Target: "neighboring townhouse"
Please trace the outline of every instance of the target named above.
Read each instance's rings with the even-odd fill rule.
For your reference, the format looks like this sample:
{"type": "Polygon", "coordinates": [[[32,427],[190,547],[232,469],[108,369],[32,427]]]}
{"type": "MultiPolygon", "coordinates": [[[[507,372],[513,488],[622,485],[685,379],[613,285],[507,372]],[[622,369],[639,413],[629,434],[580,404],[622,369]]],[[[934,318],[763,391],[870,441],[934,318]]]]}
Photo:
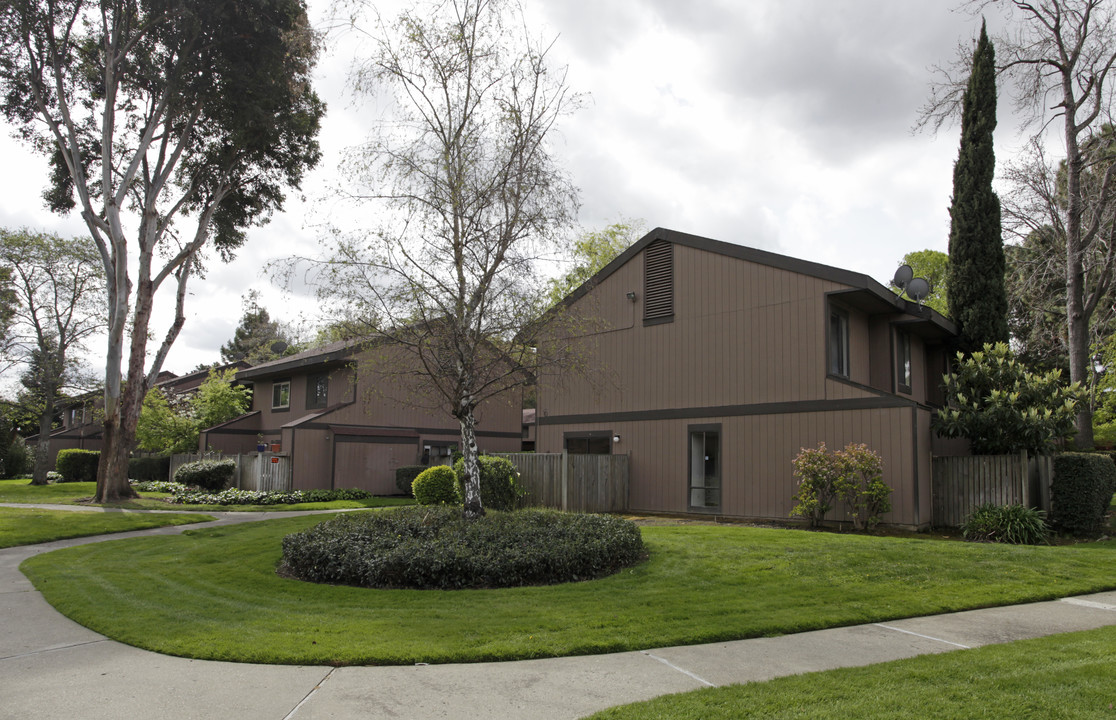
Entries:
{"type": "Polygon", "coordinates": [[[596,320],[580,341],[595,373],[539,377],[536,425],[538,452],[622,453],[630,456],[629,509],[633,512],[709,515],[737,518],[787,520],[797,488],[791,462],[801,449],[824,443],[832,449],[863,442],[883,457],[884,479],[894,490],[885,523],[926,528],[931,521],[931,413],[943,400],[940,382],[954,348],[956,329],[952,322],[928,308],[907,301],[865,275],[764,251],[658,228],[647,234],[562,302],[569,312],[596,320]]]}
{"type": "MultiPolygon", "coordinates": [[[[340,341],[241,371],[236,379],[253,385],[253,404],[251,413],[200,433],[200,448],[231,453],[256,451],[257,444],[278,445],[278,452],[291,458],[291,482],[293,489],[361,488],[380,495],[397,493],[394,470],[400,466],[445,464],[459,443],[460,425],[432,399],[408,388],[404,378],[385,369],[402,367],[407,359],[385,342],[340,341]]],[[[521,395],[517,390],[513,396],[485,401],[477,410],[477,441],[482,452],[518,452],[522,441],[521,395]]]]}
{"type": "MultiPolygon", "coordinates": [[[[59,450],[72,448],[100,451],[103,445],[103,393],[86,393],[60,405],[61,427],[50,434],[50,462],[53,467],[59,450]]],[[[158,374],[155,386],[161,389],[170,398],[193,395],[208,376],[210,369],[205,368],[180,376],[165,370],[158,374]]],[[[250,366],[243,360],[216,366],[217,371],[240,370],[250,366]]],[[[37,435],[26,438],[27,445],[32,446],[39,440],[37,435]]]]}

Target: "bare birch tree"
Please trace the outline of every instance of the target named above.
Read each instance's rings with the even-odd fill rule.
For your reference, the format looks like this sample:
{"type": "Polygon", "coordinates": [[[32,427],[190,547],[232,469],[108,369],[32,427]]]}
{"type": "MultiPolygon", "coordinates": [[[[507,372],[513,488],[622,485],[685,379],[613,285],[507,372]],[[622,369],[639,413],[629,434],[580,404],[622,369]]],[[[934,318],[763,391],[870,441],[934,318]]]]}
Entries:
{"type": "Polygon", "coordinates": [[[459,421],[464,462],[465,515],[472,518],[484,513],[479,484],[475,428],[477,405],[523,384],[542,360],[535,349],[546,292],[534,261],[571,226],[576,208],[576,191],[555,161],[552,146],[555,123],[579,104],[566,85],[564,72],[548,66],[548,49],[529,35],[517,6],[502,0],[450,0],[421,6],[389,23],[376,20],[376,52],[353,71],[355,92],[375,95],[391,104],[391,119],[373,128],[371,139],[356,151],[344,170],[352,185],[351,197],[383,222],[372,233],[329,237],[331,255],[313,263],[314,280],[326,298],[345,308],[350,316],[371,318],[369,328],[385,346],[402,350],[405,366],[387,370],[407,382],[417,403],[430,396],[459,421]]]}
{"type": "MultiPolygon", "coordinates": [[[[1007,31],[994,39],[999,73],[1013,90],[1016,107],[1027,115],[1027,127],[1037,128],[1033,149],[1044,149],[1046,129],[1059,125],[1064,149],[1064,197],[1057,203],[1045,203],[1045,218],[1025,217],[1032,200],[1017,200],[1005,209],[1009,219],[1020,225],[1062,226],[1065,240],[1066,316],[1070,379],[1088,386],[1091,376],[1089,320],[1112,280],[1111,254],[1088,274],[1084,262],[1107,232],[1105,220],[1112,200],[1115,165],[1108,165],[1092,193],[1082,181],[1091,164],[1086,149],[1088,139],[1099,134],[1102,125],[1111,120],[1112,98],[1111,75],[1116,63],[1116,8],[1107,0],[1051,0],[999,2],[980,0],[966,5],[979,11],[994,5],[1005,9],[1009,23],[1007,31]]],[[[936,127],[955,114],[961,90],[949,72],[937,87],[924,110],[922,124],[936,127]]],[[[1028,183],[1031,187],[1056,186],[1057,163],[1048,162],[1040,151],[1032,169],[1037,173],[1028,183]]],[[[1087,403],[1078,404],[1076,445],[1081,448],[1093,447],[1091,411],[1087,403]]]]}
{"type": "Polygon", "coordinates": [[[49,158],[54,175],[46,198],[54,211],[79,210],[93,238],[107,279],[108,338],[104,390],[104,441],[95,500],[102,502],[135,495],[127,481],[127,463],[142,402],[182,328],[188,279],[197,272],[207,245],[227,259],[244,240],[245,227],[262,222],[282,204],[284,188],[298,185],[306,168],[315,165],[320,155],[315,137],[324,108],[308,84],[317,49],[302,0],[99,0],[10,0],[0,4],[0,109],[22,138],[49,158]],[[174,291],[175,312],[150,360],[148,350],[154,298],[164,286],[174,291]]]}

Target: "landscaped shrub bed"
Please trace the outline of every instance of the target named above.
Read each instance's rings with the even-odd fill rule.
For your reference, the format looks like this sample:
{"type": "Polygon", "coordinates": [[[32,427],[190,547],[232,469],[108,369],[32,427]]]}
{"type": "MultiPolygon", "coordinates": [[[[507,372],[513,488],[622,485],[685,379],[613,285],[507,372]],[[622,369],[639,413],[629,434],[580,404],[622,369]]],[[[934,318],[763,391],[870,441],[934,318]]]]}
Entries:
{"type": "Polygon", "coordinates": [[[231,459],[222,459],[220,460],[203,460],[186,463],[177,468],[174,474],[174,480],[185,485],[193,485],[212,492],[218,492],[224,489],[232,481],[236,471],[236,462],[231,459]]]}
{"type": "Polygon", "coordinates": [[[158,492],[170,492],[173,496],[166,501],[175,504],[228,505],[273,505],[307,503],[320,503],[344,500],[360,500],[369,499],[374,496],[367,491],[358,489],[310,490],[283,492],[250,491],[231,488],[218,493],[210,493],[195,487],[190,487],[177,483],[155,482],[133,482],[133,486],[137,491],[158,492]]]}
{"type": "Polygon", "coordinates": [[[424,465],[408,465],[398,467],[395,472],[396,486],[403,495],[412,495],[412,484],[415,478],[428,467],[424,465]]]}
{"type": "Polygon", "coordinates": [[[381,588],[449,589],[510,587],[580,581],[606,576],[643,560],[646,553],[638,527],[623,518],[532,509],[508,513],[492,511],[475,520],[464,520],[460,508],[425,506],[382,512],[343,515],[284,538],[282,572],[307,581],[381,588]]]}
{"type": "Polygon", "coordinates": [[[415,477],[412,486],[412,493],[418,504],[425,505],[459,504],[460,500],[455,487],[456,477],[453,469],[447,466],[434,466],[424,470],[415,477]]]}

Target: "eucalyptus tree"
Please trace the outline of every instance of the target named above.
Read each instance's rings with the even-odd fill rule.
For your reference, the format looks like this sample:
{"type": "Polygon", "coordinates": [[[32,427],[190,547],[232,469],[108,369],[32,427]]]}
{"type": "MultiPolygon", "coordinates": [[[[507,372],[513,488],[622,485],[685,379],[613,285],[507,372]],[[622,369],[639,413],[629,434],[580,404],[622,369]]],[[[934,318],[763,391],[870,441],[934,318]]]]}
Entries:
{"type": "Polygon", "coordinates": [[[95,500],[106,501],[134,495],[127,481],[127,463],[141,406],[183,324],[188,281],[200,268],[208,250],[227,260],[244,241],[247,227],[263,222],[283,204],[285,188],[295,186],[321,156],[316,138],[324,107],[309,85],[318,46],[301,0],[10,0],[0,4],[0,109],[20,137],[49,160],[52,181],[44,197],[56,212],[79,211],[93,238],[107,280],[107,345],[104,396],[104,441],[95,500]],[[155,295],[164,288],[176,299],[173,320],[163,329],[151,327],[155,295]],[[159,333],[161,340],[149,351],[149,337],[159,333]]]}
{"type": "Polygon", "coordinates": [[[313,263],[315,281],[326,299],[346,308],[350,317],[368,317],[368,331],[402,355],[394,359],[396,376],[408,384],[417,403],[424,397],[449,412],[459,422],[464,460],[465,515],[472,518],[484,513],[480,495],[475,428],[477,406],[486,399],[507,395],[546,360],[536,349],[543,324],[536,321],[546,306],[546,287],[535,268],[538,257],[554,247],[573,222],[577,192],[555,160],[552,144],[555,124],[580,103],[568,88],[563,71],[550,65],[549,47],[532,38],[516,4],[502,0],[451,0],[421,5],[389,22],[376,19],[374,54],[354,68],[354,90],[383,99],[389,117],[373,127],[369,141],[355,150],[345,168],[351,195],[364,209],[379,205],[385,212],[365,215],[381,220],[370,232],[329,236],[330,255],[313,263]]]}

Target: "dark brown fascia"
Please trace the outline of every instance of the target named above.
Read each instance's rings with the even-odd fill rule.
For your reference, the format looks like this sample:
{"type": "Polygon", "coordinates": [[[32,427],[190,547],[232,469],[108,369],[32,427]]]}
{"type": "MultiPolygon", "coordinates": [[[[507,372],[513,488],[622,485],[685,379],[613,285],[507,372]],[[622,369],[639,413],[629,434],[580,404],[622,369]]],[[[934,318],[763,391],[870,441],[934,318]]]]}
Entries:
{"type": "Polygon", "coordinates": [[[834,282],[849,286],[856,292],[867,293],[873,301],[893,312],[908,314],[933,325],[948,336],[957,336],[957,327],[953,322],[931,309],[904,300],[867,275],[834,267],[744,246],[662,228],[655,228],[631,246],[561,301],[559,305],[569,305],[586,294],[602,281],[634,257],[653,241],[662,239],[672,243],[834,282]]]}
{"type": "Polygon", "coordinates": [[[316,367],[323,367],[344,364],[341,362],[369,346],[369,341],[352,341],[351,344],[327,352],[316,352],[310,351],[293,356],[282,361],[276,361],[252,367],[237,373],[237,381],[250,381],[287,374],[316,367]]]}

